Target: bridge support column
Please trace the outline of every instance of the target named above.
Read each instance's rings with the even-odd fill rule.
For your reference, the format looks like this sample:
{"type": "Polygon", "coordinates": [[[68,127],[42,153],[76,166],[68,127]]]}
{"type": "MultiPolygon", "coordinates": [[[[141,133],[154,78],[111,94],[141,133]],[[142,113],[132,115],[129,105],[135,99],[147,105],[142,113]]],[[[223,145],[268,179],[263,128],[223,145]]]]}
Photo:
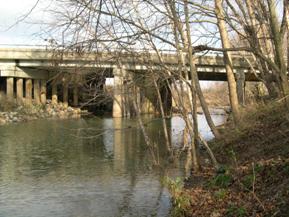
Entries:
{"type": "Polygon", "coordinates": [[[17,103],[19,104],[23,103],[23,78],[17,78],[16,83],[16,89],[17,103]]]}
{"type": "Polygon", "coordinates": [[[135,87],[135,92],[133,93],[135,96],[139,106],[139,110],[140,114],[154,114],[156,110],[155,109],[155,105],[157,105],[157,101],[154,101],[156,95],[155,88],[153,84],[153,81],[151,77],[143,74],[134,74],[133,79],[133,83],[135,87]]]}
{"type": "Polygon", "coordinates": [[[26,79],[25,86],[25,91],[26,95],[25,96],[25,100],[26,104],[31,105],[32,103],[32,79],[26,79]]]}
{"type": "Polygon", "coordinates": [[[54,82],[52,82],[52,104],[57,104],[58,102],[57,88],[57,84],[54,82]]]}
{"type": "Polygon", "coordinates": [[[34,100],[36,104],[40,104],[41,100],[40,99],[40,80],[36,79],[34,81],[34,100]]]}
{"type": "Polygon", "coordinates": [[[6,89],[7,99],[10,101],[12,101],[14,97],[14,78],[12,77],[7,77],[6,80],[6,89]]]}
{"type": "Polygon", "coordinates": [[[79,95],[78,90],[78,85],[76,84],[74,84],[73,89],[73,106],[77,107],[79,103],[78,100],[79,95]]]}
{"type": "Polygon", "coordinates": [[[138,98],[139,94],[137,94],[139,90],[133,82],[132,75],[131,77],[129,73],[126,77],[123,78],[122,94],[123,100],[123,116],[128,117],[134,116],[136,113],[136,112],[133,105],[133,101],[137,101],[136,102],[139,106],[139,100],[138,98]]]}
{"type": "Polygon", "coordinates": [[[240,105],[244,106],[245,104],[245,75],[244,70],[240,69],[236,70],[237,89],[238,99],[240,105]]]}
{"type": "Polygon", "coordinates": [[[115,118],[123,117],[124,115],[124,93],[123,88],[124,82],[125,70],[121,68],[114,68],[113,70],[114,78],[114,82],[113,101],[113,109],[112,116],[115,118]]]}
{"type": "Polygon", "coordinates": [[[140,88],[135,84],[133,84],[132,87],[132,89],[129,96],[130,102],[130,111],[131,115],[136,115],[137,113],[141,114],[141,101],[140,88]],[[133,105],[133,101],[131,100],[134,100],[135,101],[137,105],[139,105],[137,109],[139,110],[137,111],[136,111],[133,105]]]}
{"type": "Polygon", "coordinates": [[[47,89],[46,84],[46,80],[41,80],[40,83],[40,99],[42,104],[45,105],[46,103],[46,91],[47,93],[46,87],[47,89]]]}
{"type": "Polygon", "coordinates": [[[153,105],[149,99],[144,95],[141,98],[141,113],[144,114],[153,114],[155,113],[155,109],[153,105]]]}
{"type": "Polygon", "coordinates": [[[63,83],[63,103],[65,107],[68,107],[68,84],[65,80],[63,83]]]}

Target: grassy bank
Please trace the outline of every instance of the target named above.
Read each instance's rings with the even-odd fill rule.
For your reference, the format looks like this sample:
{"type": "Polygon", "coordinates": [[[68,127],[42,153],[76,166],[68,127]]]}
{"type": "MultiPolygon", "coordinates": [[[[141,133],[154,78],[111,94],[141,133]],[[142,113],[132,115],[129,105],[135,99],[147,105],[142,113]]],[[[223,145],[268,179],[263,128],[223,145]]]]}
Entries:
{"type": "Polygon", "coordinates": [[[175,182],[171,181],[167,182],[174,197],[175,208],[172,212],[172,216],[183,216],[214,217],[229,216],[233,217],[254,216],[280,216],[289,217],[289,111],[282,105],[276,102],[265,105],[259,105],[244,109],[241,126],[237,129],[229,123],[224,126],[222,139],[211,142],[211,146],[217,158],[222,166],[217,172],[210,167],[203,167],[201,172],[197,174],[193,174],[185,183],[184,189],[179,181],[175,182]]]}

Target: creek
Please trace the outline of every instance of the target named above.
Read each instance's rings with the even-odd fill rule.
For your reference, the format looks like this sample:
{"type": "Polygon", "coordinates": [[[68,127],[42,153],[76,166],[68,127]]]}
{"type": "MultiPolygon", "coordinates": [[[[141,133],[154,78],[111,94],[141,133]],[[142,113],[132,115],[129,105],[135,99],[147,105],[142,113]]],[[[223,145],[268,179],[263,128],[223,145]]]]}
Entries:
{"type": "MultiPolygon", "coordinates": [[[[164,143],[162,133],[162,124],[161,120],[148,117],[145,120],[149,135],[159,147],[158,158],[162,169],[152,166],[151,154],[145,146],[141,131],[137,127],[137,121],[133,119],[124,119],[101,117],[66,120],[39,120],[23,123],[0,126],[0,217],[101,217],[134,216],[138,217],[145,216],[168,216],[171,207],[170,194],[161,182],[165,176],[174,177],[184,177],[184,167],[181,162],[177,165],[167,164],[167,158],[164,153],[164,143]]],[[[181,118],[176,116],[168,120],[171,136],[173,146],[180,146],[184,124],[181,118]]],[[[204,138],[208,140],[213,137],[207,125],[203,115],[198,115],[200,131],[204,138]]],[[[225,115],[213,115],[214,122],[219,125],[224,121],[225,115]]]]}

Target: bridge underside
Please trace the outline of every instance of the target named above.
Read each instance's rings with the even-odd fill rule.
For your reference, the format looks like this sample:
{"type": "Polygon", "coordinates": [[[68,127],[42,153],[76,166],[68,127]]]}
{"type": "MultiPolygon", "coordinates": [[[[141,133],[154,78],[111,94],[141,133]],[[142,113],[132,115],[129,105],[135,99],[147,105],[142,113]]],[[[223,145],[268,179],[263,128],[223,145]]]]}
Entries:
{"type": "MultiPolygon", "coordinates": [[[[105,78],[114,78],[113,91],[110,92],[113,103],[112,113],[114,117],[122,117],[135,115],[138,112],[143,113],[160,113],[160,107],[156,90],[152,79],[145,69],[137,70],[133,69],[127,70],[123,68],[112,67],[102,68],[85,67],[83,68],[69,67],[57,68],[57,72],[54,67],[24,67],[11,66],[0,67],[0,91],[5,92],[8,99],[15,100],[19,103],[29,103],[46,104],[47,99],[51,99],[52,103],[57,103],[60,99],[65,105],[80,106],[79,98],[84,103],[83,99],[89,101],[89,97],[96,98],[91,102],[97,104],[97,100],[104,100],[96,95],[109,95],[104,93],[104,89],[105,78]],[[87,78],[91,79],[89,88],[85,87],[87,78]],[[137,108],[134,106],[133,101],[137,102],[137,108]]],[[[227,77],[223,68],[213,68],[198,67],[198,75],[200,80],[219,81],[226,81],[227,77]]],[[[172,105],[172,96],[165,82],[162,82],[161,71],[158,72],[160,76],[156,78],[161,95],[162,101],[162,105],[166,113],[170,113],[172,105]]],[[[242,99],[243,90],[245,79],[248,81],[256,81],[255,76],[243,69],[241,70],[236,70],[236,79],[238,83],[240,95],[240,99],[242,99]]]]}
{"type": "MultiPolygon", "coordinates": [[[[104,91],[104,82],[105,78],[114,78],[114,82],[113,91],[110,92],[113,100],[113,117],[120,117],[134,115],[138,110],[142,113],[159,112],[160,107],[158,97],[154,83],[149,73],[151,70],[155,72],[156,79],[162,99],[162,104],[168,114],[171,109],[171,94],[162,77],[163,66],[161,67],[156,56],[152,54],[148,57],[140,55],[130,56],[121,53],[117,55],[123,56],[121,68],[114,55],[105,53],[101,54],[84,54],[83,56],[73,53],[65,53],[60,55],[60,57],[49,51],[43,50],[26,50],[0,49],[0,91],[5,92],[8,98],[16,101],[20,103],[30,103],[45,104],[47,99],[51,99],[52,103],[56,103],[60,100],[67,105],[79,106],[80,102],[83,97],[93,97],[104,91]],[[132,103],[134,101],[138,102],[138,108],[132,103]],[[148,68],[148,62],[154,63],[148,68]],[[94,81],[87,82],[90,78],[94,81]]],[[[196,57],[196,64],[198,75],[200,80],[216,81],[226,81],[227,78],[222,57],[218,56],[207,57],[205,56],[196,57]]],[[[257,81],[255,75],[250,72],[248,65],[241,58],[233,58],[236,79],[238,84],[238,91],[241,99],[244,92],[244,81],[257,81]]],[[[178,60],[175,55],[168,54],[164,54],[163,57],[167,67],[172,72],[176,72],[178,68],[178,60]]],[[[190,80],[190,76],[183,76],[190,80]]],[[[103,100],[96,97],[95,100],[103,100]]]]}

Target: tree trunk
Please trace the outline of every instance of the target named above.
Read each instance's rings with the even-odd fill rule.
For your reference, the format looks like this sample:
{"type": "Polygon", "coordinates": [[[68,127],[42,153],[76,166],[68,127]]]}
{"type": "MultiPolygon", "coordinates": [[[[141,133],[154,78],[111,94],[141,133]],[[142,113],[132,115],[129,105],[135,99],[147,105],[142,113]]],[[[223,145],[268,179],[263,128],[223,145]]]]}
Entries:
{"type": "Polygon", "coordinates": [[[284,5],[286,12],[286,21],[287,29],[286,27],[287,33],[287,70],[289,74],[289,1],[287,0],[284,1],[284,5]]]}
{"type": "Polygon", "coordinates": [[[162,118],[162,122],[164,133],[166,145],[167,151],[170,152],[171,150],[171,146],[169,138],[169,135],[166,122],[164,108],[163,109],[162,99],[157,82],[156,81],[154,74],[152,75],[153,77],[153,82],[156,90],[159,103],[160,107],[161,116],[162,118]]]}
{"type": "MultiPolygon", "coordinates": [[[[272,0],[267,0],[268,2],[269,11],[270,15],[270,26],[273,39],[273,41],[275,49],[275,60],[280,70],[279,77],[280,75],[280,80],[281,84],[280,85],[282,92],[282,96],[286,98],[289,93],[289,85],[288,81],[286,64],[283,43],[284,40],[280,32],[279,23],[278,18],[276,12],[276,1],[272,0]]],[[[289,99],[285,99],[286,101],[287,106],[289,107],[289,99]]]]}
{"type": "Polygon", "coordinates": [[[196,72],[197,74],[195,64],[193,60],[192,48],[191,39],[191,35],[189,23],[188,8],[188,4],[187,0],[185,0],[184,3],[185,16],[186,24],[186,35],[185,33],[187,40],[187,48],[189,61],[191,78],[191,84],[192,104],[192,111],[193,123],[194,137],[194,141],[191,141],[192,144],[191,149],[193,157],[193,166],[195,171],[198,171],[200,167],[197,152],[197,146],[199,138],[198,139],[199,134],[198,129],[197,110],[196,97],[197,97],[196,92],[196,72]]]}
{"type": "Polygon", "coordinates": [[[139,111],[140,111],[139,105],[137,105],[136,99],[133,99],[133,105],[134,109],[136,112],[137,119],[141,129],[146,144],[149,149],[152,156],[153,163],[156,165],[159,165],[159,163],[156,156],[155,157],[154,148],[155,150],[154,144],[151,140],[146,130],[144,125],[139,111]]]}
{"type": "MultiPolygon", "coordinates": [[[[176,47],[180,47],[178,44],[177,35],[177,31],[179,31],[180,36],[186,49],[191,49],[188,53],[189,63],[193,70],[190,70],[191,73],[191,79],[194,80],[195,89],[200,101],[201,106],[203,110],[206,120],[215,137],[218,138],[220,137],[220,134],[217,129],[212,119],[206,102],[203,95],[201,88],[193,59],[192,52],[192,46],[190,37],[190,30],[188,36],[184,30],[183,22],[179,22],[179,17],[177,16],[176,9],[174,4],[175,2],[170,0],[169,3],[173,19],[174,24],[175,26],[174,31],[176,43],[176,47]],[[190,44],[188,41],[190,38],[190,44]]],[[[186,71],[186,64],[182,58],[182,54],[180,54],[180,63],[181,61],[184,67],[184,71],[186,71]]],[[[189,2],[185,1],[183,2],[186,4],[189,2]]]]}
{"type": "MultiPolygon", "coordinates": [[[[227,75],[229,90],[229,94],[231,106],[232,108],[233,116],[235,124],[238,124],[240,119],[239,105],[235,79],[234,74],[232,61],[231,56],[228,51],[224,51],[224,61],[227,75]]],[[[223,0],[215,0],[215,12],[217,19],[217,23],[219,30],[221,38],[223,49],[227,49],[231,47],[228,34],[226,27],[225,21],[225,17],[223,9],[223,0]]]]}

